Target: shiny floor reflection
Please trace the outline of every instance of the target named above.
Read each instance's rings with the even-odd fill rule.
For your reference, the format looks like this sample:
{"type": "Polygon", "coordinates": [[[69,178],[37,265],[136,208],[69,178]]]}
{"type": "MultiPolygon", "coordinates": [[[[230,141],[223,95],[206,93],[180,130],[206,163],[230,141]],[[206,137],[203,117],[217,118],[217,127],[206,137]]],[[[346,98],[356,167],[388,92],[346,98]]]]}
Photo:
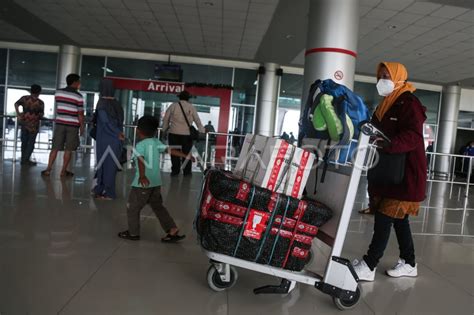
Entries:
{"type": "MultiPolygon", "coordinates": [[[[118,239],[115,234],[126,226],[125,203],[132,172],[121,172],[117,178],[119,199],[111,202],[91,200],[90,193],[92,172],[86,159],[77,159],[76,177],[61,181],[55,174],[50,178],[42,178],[39,173],[43,166],[24,168],[7,160],[0,163],[0,314],[254,314],[339,314],[330,298],[309,286],[300,285],[288,296],[254,296],[251,289],[265,284],[276,283],[278,279],[241,269],[236,287],[227,292],[215,293],[208,288],[205,278],[208,262],[196,242],[192,224],[202,177],[198,172],[190,178],[171,178],[165,172],[163,192],[165,203],[188,238],[181,244],[163,244],[158,241],[163,234],[149,208],[142,212],[142,241],[129,242],[118,239]]],[[[472,198],[465,199],[463,188],[435,184],[430,187],[431,194],[419,216],[412,221],[420,277],[413,279],[390,279],[382,273],[397,260],[398,250],[394,233],[378,270],[375,283],[362,283],[362,299],[356,308],[344,314],[473,314],[474,306],[474,210],[472,198]]],[[[348,258],[359,258],[366,250],[371,237],[373,217],[360,215],[354,211],[343,255],[348,258]]],[[[315,260],[309,269],[323,270],[329,248],[317,243],[315,260]]],[[[365,186],[361,183],[355,210],[359,210],[367,204],[365,186]]]]}

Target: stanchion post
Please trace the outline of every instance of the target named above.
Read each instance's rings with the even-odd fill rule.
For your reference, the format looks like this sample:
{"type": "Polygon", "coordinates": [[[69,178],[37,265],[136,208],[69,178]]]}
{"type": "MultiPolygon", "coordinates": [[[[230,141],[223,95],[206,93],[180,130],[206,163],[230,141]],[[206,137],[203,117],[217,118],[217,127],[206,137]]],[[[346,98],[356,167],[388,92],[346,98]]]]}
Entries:
{"type": "Polygon", "coordinates": [[[133,126],[133,138],[132,143],[134,149],[136,145],[136,140],[137,128],[136,126],[133,126]]]}
{"type": "Polygon", "coordinates": [[[468,174],[466,182],[466,197],[470,196],[469,195],[470,181],[472,170],[472,157],[469,157],[468,174]]]}
{"type": "Polygon", "coordinates": [[[203,169],[206,170],[207,168],[208,151],[209,145],[209,133],[208,131],[205,135],[205,145],[204,158],[204,162],[203,169]]]}
{"type": "Polygon", "coordinates": [[[17,145],[18,135],[18,119],[16,116],[15,120],[14,129],[14,138],[13,149],[13,153],[12,158],[13,162],[16,162],[17,159],[16,158],[17,145]]]}

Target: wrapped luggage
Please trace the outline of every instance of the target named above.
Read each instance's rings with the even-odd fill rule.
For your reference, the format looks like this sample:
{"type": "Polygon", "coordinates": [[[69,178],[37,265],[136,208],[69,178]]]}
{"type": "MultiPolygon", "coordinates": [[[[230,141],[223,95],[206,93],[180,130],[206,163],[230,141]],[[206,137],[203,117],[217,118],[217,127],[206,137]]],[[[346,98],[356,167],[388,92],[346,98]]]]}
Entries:
{"type": "Polygon", "coordinates": [[[197,229],[202,247],[206,250],[280,268],[298,271],[302,270],[310,257],[311,242],[317,233],[319,227],[331,218],[332,212],[328,207],[314,200],[301,200],[271,191],[234,178],[232,174],[216,170],[210,170],[206,176],[199,212],[196,222],[197,229]]]}
{"type": "Polygon", "coordinates": [[[297,198],[301,198],[307,181],[315,159],[315,154],[306,150],[297,147],[284,140],[259,135],[247,134],[245,138],[241,152],[235,168],[234,173],[238,178],[269,190],[297,198]]]}

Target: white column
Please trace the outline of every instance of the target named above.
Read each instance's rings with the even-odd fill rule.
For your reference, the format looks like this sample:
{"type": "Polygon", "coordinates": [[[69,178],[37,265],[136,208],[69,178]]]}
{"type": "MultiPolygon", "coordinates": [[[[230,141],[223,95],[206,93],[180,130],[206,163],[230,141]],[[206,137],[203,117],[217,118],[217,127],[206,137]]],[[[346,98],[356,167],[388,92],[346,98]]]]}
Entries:
{"type": "MultiPolygon", "coordinates": [[[[454,146],[456,138],[457,130],[458,118],[460,103],[461,87],[458,85],[443,86],[441,106],[439,116],[439,128],[437,137],[436,152],[438,153],[453,154],[455,150],[454,146]]],[[[435,165],[435,175],[442,177],[449,175],[450,166],[450,162],[448,157],[437,157],[435,165]]]]}
{"type": "Polygon", "coordinates": [[[277,104],[279,85],[281,76],[276,73],[279,68],[279,65],[272,63],[264,63],[265,72],[260,74],[259,75],[258,102],[256,108],[256,119],[255,134],[273,137],[275,134],[275,128],[277,109],[277,104]]]}
{"type": "MultiPolygon", "coordinates": [[[[302,107],[305,104],[310,85],[317,79],[331,79],[352,89],[354,81],[357,49],[359,22],[359,0],[310,0],[310,5],[308,19],[307,43],[306,47],[304,73],[304,85],[302,107]]],[[[376,65],[374,62],[374,69],[376,65]]]]}
{"type": "Polygon", "coordinates": [[[76,46],[70,45],[62,45],[60,48],[58,65],[57,82],[57,88],[63,88],[67,86],[66,81],[66,76],[71,73],[79,74],[80,54],[80,48],[76,46]]]}

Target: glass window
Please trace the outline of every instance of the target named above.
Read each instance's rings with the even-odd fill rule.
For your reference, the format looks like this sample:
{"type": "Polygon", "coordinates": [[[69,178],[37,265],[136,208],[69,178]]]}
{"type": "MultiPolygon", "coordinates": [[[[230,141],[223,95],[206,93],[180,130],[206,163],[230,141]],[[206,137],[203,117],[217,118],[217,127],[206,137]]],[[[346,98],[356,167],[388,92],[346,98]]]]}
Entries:
{"type": "Polygon", "coordinates": [[[377,88],[376,90],[376,85],[372,83],[358,82],[354,82],[354,92],[361,97],[371,113],[372,113],[376,110],[375,109],[382,99],[382,97],[378,95],[377,88]]]}
{"type": "Polygon", "coordinates": [[[83,56],[81,66],[81,91],[98,91],[100,81],[103,77],[104,70],[105,64],[105,57],[89,56],[83,56]]]}
{"type": "Polygon", "coordinates": [[[5,83],[6,71],[6,63],[7,53],[7,49],[0,49],[0,84],[4,84],[5,83]]]}
{"type": "Polygon", "coordinates": [[[106,76],[110,76],[141,79],[150,80],[154,78],[155,65],[159,62],[145,60],[131,59],[109,57],[107,60],[106,76]]]}
{"type": "Polygon", "coordinates": [[[284,132],[290,136],[297,138],[299,133],[299,129],[300,109],[281,108],[281,106],[278,110],[277,117],[276,134],[281,136],[284,132]]]}
{"type": "Polygon", "coordinates": [[[232,68],[224,67],[190,64],[180,64],[183,72],[183,77],[182,81],[188,83],[199,83],[221,85],[232,85],[232,68]]]}
{"type": "Polygon", "coordinates": [[[465,128],[474,129],[474,112],[461,111],[459,112],[458,121],[458,128],[465,128]]]}
{"type": "Polygon", "coordinates": [[[97,92],[89,92],[85,93],[82,93],[84,100],[84,113],[86,117],[86,121],[91,121],[94,112],[97,104],[99,100],[99,93],[97,92]]]}
{"type": "MultiPolygon", "coordinates": [[[[5,114],[9,115],[16,115],[14,104],[23,96],[30,95],[29,88],[8,88],[7,93],[7,101],[5,114]]],[[[44,117],[50,119],[54,118],[54,107],[55,103],[54,98],[55,90],[45,90],[43,89],[41,93],[40,98],[44,103],[44,117]]]]}
{"type": "Polygon", "coordinates": [[[9,64],[8,81],[8,85],[25,86],[30,86],[33,84],[38,84],[45,88],[56,88],[57,61],[58,53],[39,52],[16,50],[10,50],[9,64]]]}
{"type": "Polygon", "coordinates": [[[232,100],[233,103],[255,105],[256,103],[257,76],[257,70],[239,69],[235,69],[234,82],[232,100]]]}
{"type": "MultiPolygon", "coordinates": [[[[4,94],[5,88],[4,86],[0,86],[0,115],[3,115],[4,113],[4,94]]],[[[0,138],[3,138],[4,136],[4,122],[6,122],[6,120],[5,118],[1,118],[0,121],[0,138]]]]}
{"type": "Polygon", "coordinates": [[[424,124],[424,130],[423,134],[425,146],[425,148],[429,146],[427,145],[433,144],[434,148],[436,148],[436,140],[437,136],[438,126],[434,124],[424,124]]]}
{"type": "Polygon", "coordinates": [[[419,99],[423,106],[427,108],[426,114],[427,116],[426,124],[437,124],[438,122],[439,103],[441,94],[438,92],[417,89],[414,93],[419,99]]]}
{"type": "Polygon", "coordinates": [[[254,115],[255,108],[250,106],[245,106],[233,105],[231,110],[231,114],[230,131],[238,130],[238,132],[242,134],[253,133],[254,115]]]}
{"type": "Polygon", "coordinates": [[[295,109],[299,111],[301,107],[301,101],[303,89],[303,75],[289,74],[284,73],[281,79],[279,99],[279,108],[295,109]]]}
{"type": "Polygon", "coordinates": [[[462,154],[464,153],[464,149],[469,143],[473,141],[474,137],[474,130],[459,129],[457,130],[455,146],[453,154],[462,154]]]}
{"type": "Polygon", "coordinates": [[[0,115],[3,115],[4,113],[4,98],[5,88],[4,86],[0,86],[0,115]]]}
{"type": "MultiPolygon", "coordinates": [[[[155,79],[155,66],[161,64],[167,64],[163,62],[155,61],[118,58],[117,58],[107,58],[107,75],[121,77],[143,79],[155,79]]],[[[182,71],[182,82],[191,83],[217,84],[224,85],[231,85],[232,81],[232,68],[190,64],[179,64],[182,71]]]]}

